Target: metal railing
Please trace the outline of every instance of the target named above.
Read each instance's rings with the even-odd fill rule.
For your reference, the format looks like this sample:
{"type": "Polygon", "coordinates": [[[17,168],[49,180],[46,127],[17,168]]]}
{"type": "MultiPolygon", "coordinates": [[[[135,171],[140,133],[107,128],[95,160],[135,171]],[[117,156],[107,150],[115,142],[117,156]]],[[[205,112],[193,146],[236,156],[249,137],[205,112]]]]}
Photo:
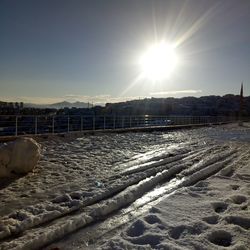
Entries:
{"type": "Polygon", "coordinates": [[[230,122],[234,122],[238,119],[234,117],[214,116],[151,116],[147,115],[141,116],[116,116],[112,115],[98,116],[92,116],[88,115],[78,116],[37,116],[21,115],[17,116],[9,115],[0,115],[0,136],[14,136],[30,134],[30,135],[45,134],[63,133],[80,131],[93,130],[121,129],[130,128],[148,127],[182,125],[208,124],[230,122]]]}

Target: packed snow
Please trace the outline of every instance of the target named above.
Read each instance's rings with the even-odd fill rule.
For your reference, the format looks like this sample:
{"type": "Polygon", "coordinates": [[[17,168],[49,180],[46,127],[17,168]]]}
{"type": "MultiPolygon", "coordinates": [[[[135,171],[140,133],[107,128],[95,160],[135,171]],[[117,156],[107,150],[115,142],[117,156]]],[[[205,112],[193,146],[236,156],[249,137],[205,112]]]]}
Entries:
{"type": "Polygon", "coordinates": [[[39,249],[48,245],[45,249],[192,249],[217,249],[225,247],[235,249],[247,249],[250,239],[250,214],[249,210],[250,182],[250,127],[239,127],[235,124],[171,132],[132,133],[116,134],[100,134],[92,135],[40,138],[38,142],[42,145],[41,160],[33,172],[21,177],[6,178],[1,181],[0,200],[0,249],[39,249]]]}
{"type": "Polygon", "coordinates": [[[32,171],[36,166],[40,158],[40,145],[36,141],[31,138],[18,138],[17,140],[1,145],[0,150],[0,177],[11,177],[13,173],[20,174],[25,174],[32,171]]]}

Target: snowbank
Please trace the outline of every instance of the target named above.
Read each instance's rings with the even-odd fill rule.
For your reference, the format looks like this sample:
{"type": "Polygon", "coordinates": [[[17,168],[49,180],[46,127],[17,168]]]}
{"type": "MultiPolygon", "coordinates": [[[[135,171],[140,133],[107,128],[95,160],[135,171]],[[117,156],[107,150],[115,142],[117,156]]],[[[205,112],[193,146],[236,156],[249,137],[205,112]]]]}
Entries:
{"type": "Polygon", "coordinates": [[[15,174],[24,174],[29,172],[33,170],[39,160],[40,156],[40,146],[36,141],[31,138],[18,138],[18,139],[12,142],[3,145],[0,149],[0,177],[6,177],[10,176],[14,173],[15,174]]]}

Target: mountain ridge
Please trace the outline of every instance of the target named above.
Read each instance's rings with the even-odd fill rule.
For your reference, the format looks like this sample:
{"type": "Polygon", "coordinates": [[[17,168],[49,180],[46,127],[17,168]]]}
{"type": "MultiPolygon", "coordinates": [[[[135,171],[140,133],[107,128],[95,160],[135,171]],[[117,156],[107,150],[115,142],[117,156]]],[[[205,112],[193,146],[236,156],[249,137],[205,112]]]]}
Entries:
{"type": "Polygon", "coordinates": [[[28,103],[24,103],[24,107],[29,108],[51,108],[55,109],[72,108],[91,108],[93,106],[92,104],[78,101],[74,102],[63,101],[61,102],[49,104],[40,104],[28,103]]]}

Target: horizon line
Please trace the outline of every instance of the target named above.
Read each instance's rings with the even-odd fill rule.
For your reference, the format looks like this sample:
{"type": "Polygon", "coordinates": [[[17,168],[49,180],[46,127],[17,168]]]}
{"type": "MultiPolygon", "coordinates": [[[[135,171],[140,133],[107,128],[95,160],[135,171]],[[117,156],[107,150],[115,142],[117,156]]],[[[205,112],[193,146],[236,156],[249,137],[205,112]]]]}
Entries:
{"type": "MultiPolygon", "coordinates": [[[[192,97],[196,98],[212,96],[217,96],[222,97],[227,95],[231,95],[238,96],[241,94],[235,94],[229,93],[221,95],[217,95],[213,94],[200,96],[194,96],[188,95],[179,97],[173,96],[160,96],[163,95],[163,92],[154,92],[159,94],[157,95],[159,96],[145,96],[125,97],[116,97],[108,98],[108,100],[95,100],[97,101],[89,100],[82,100],[78,99],[72,100],[67,100],[67,98],[50,98],[36,97],[32,97],[30,98],[34,101],[23,101],[27,98],[21,97],[0,97],[0,102],[9,102],[7,103],[23,102],[24,104],[45,105],[51,105],[60,103],[65,102],[72,104],[79,102],[79,103],[83,103],[92,105],[96,104],[97,105],[111,103],[115,103],[131,101],[137,100],[150,99],[156,98],[155,99],[169,98],[182,99],[180,98],[192,97]],[[50,100],[51,101],[36,102],[35,99],[41,100],[42,99],[50,100]]],[[[201,93],[202,91],[198,92],[192,92],[195,93],[201,93]]],[[[176,93],[176,90],[171,92],[176,93]]],[[[181,91],[177,93],[182,93],[181,91]]],[[[247,95],[243,97],[248,97],[247,95]]],[[[95,97],[90,97],[93,98],[95,97]]]]}

